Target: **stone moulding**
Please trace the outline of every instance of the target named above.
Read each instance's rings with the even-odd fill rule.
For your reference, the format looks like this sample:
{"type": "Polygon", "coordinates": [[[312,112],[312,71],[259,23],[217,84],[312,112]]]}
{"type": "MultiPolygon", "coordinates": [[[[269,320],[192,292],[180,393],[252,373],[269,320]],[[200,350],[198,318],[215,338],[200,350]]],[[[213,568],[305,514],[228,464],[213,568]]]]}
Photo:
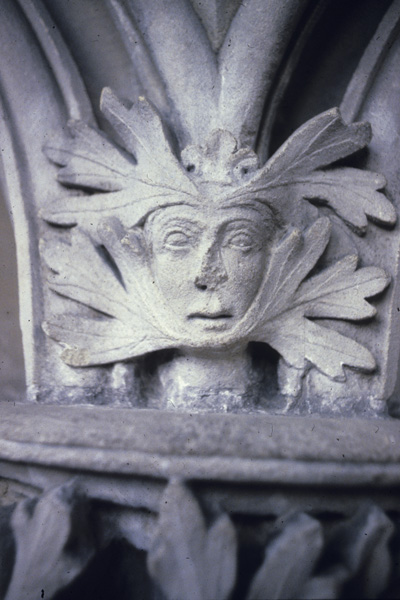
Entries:
{"type": "Polygon", "coordinates": [[[383,485],[395,484],[400,481],[400,427],[397,421],[376,421],[368,419],[354,419],[344,422],[333,418],[274,416],[270,415],[166,414],[160,422],[157,411],[147,410],[106,409],[97,411],[89,407],[54,407],[38,406],[34,414],[28,405],[3,407],[0,428],[0,450],[3,459],[57,467],[75,468],[97,472],[105,472],[168,478],[176,476],[194,479],[237,481],[241,480],[289,482],[294,485],[321,483],[327,484],[360,485],[376,481],[370,469],[379,474],[379,483],[383,485]],[[290,461],[290,472],[281,470],[282,461],[290,461]],[[84,431],[78,426],[83,420],[85,425],[84,431]]]}
{"type": "MultiPolygon", "coordinates": [[[[160,411],[80,407],[37,406],[34,418],[29,404],[3,408],[0,426],[0,481],[6,482],[10,494],[19,494],[11,523],[19,552],[6,599],[21,598],[21,586],[59,590],[66,585],[77,595],[89,562],[113,541],[121,540],[145,554],[147,563],[131,562],[140,573],[161,587],[168,598],[187,599],[188,588],[208,586],[214,596],[227,599],[233,587],[251,584],[248,597],[238,590],[239,598],[295,597],[302,586],[311,586],[317,597],[347,598],[345,583],[353,578],[359,597],[376,597],[385,589],[395,589],[396,573],[389,544],[395,537],[400,491],[399,422],[355,418],[350,420],[315,417],[165,413],[162,422],[157,417],[160,411]],[[253,559],[242,573],[239,548],[266,548],[264,561],[253,559]],[[217,571],[210,580],[201,566],[210,552],[217,571]],[[289,571],[272,576],[282,552],[289,571]],[[297,551],[304,544],[307,550],[307,564],[299,563],[297,551]],[[50,548],[58,566],[47,572],[50,548]],[[198,574],[193,580],[187,570],[188,560],[198,574]],[[328,567],[318,567],[318,557],[326,556],[328,567]],[[70,535],[75,540],[74,553],[67,549],[70,535]],[[258,528],[258,535],[250,534],[249,522],[258,528]],[[298,575],[294,579],[292,561],[298,566],[298,575]],[[332,547],[337,549],[336,560],[331,559],[332,547]],[[46,533],[40,530],[46,514],[46,533]],[[295,543],[296,559],[290,556],[295,543]],[[85,422],[84,432],[78,425],[85,422]]],[[[124,569],[117,577],[126,578],[124,569]]],[[[129,590],[137,590],[131,581],[129,590]]]]}

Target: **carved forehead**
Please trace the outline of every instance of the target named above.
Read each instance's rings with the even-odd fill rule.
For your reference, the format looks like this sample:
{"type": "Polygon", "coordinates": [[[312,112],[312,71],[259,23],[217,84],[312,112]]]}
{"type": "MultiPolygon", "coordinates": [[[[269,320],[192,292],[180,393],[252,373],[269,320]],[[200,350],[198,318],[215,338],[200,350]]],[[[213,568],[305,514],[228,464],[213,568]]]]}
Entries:
{"type": "Polygon", "coordinates": [[[232,222],[251,222],[256,225],[271,226],[274,220],[273,214],[270,208],[266,205],[254,202],[249,204],[239,205],[226,204],[224,205],[213,205],[209,203],[204,203],[204,205],[194,206],[186,205],[165,207],[154,212],[148,217],[145,225],[146,229],[154,229],[161,230],[179,222],[203,228],[215,227],[219,227],[232,222]]]}

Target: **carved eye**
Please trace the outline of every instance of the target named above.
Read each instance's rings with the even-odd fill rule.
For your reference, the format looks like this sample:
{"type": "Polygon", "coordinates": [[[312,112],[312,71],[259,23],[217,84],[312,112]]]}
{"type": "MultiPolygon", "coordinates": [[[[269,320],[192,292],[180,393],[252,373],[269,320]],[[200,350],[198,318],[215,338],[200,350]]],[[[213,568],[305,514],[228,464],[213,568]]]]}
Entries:
{"type": "Polygon", "coordinates": [[[257,245],[255,241],[251,235],[247,233],[243,232],[238,232],[230,237],[227,241],[226,245],[227,245],[233,248],[239,249],[243,251],[248,251],[255,248],[257,245]]]}
{"type": "Polygon", "coordinates": [[[164,240],[164,245],[168,247],[177,248],[183,248],[189,246],[191,241],[189,236],[184,232],[179,230],[175,230],[167,234],[164,240]]]}

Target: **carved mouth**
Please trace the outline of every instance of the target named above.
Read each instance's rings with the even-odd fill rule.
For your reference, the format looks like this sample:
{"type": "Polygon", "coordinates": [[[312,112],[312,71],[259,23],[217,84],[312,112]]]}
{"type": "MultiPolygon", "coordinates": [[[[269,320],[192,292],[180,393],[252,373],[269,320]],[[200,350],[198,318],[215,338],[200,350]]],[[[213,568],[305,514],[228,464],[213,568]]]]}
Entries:
{"type": "Polygon", "coordinates": [[[229,319],[232,318],[232,315],[228,313],[219,313],[215,314],[207,313],[193,313],[188,316],[188,319],[200,319],[206,321],[224,321],[229,319]]]}
{"type": "Polygon", "coordinates": [[[193,313],[188,316],[188,320],[189,320],[195,325],[201,328],[201,330],[205,330],[210,332],[223,331],[229,328],[229,323],[233,316],[232,314],[225,312],[213,313],[201,312],[193,313]]]}

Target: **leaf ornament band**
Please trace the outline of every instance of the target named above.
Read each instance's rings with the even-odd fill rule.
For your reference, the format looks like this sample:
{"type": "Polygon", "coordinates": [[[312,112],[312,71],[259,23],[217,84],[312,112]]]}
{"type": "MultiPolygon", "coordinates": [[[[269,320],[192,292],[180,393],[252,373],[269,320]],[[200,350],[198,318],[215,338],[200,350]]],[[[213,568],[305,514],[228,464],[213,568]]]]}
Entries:
{"type": "Polygon", "coordinates": [[[311,364],[332,379],[344,380],[344,365],[370,372],[376,367],[371,352],[352,339],[317,323],[316,319],[366,320],[377,312],[366,300],[383,291],[389,283],[389,277],[378,267],[357,268],[357,256],[348,256],[310,277],[330,240],[331,223],[328,217],[319,218],[302,232],[295,218],[307,201],[327,206],[358,235],[365,233],[369,219],[380,225],[393,225],[396,220],[394,207],[381,191],[386,182],[381,175],[348,167],[327,167],[367,146],[371,138],[371,129],[368,123],[345,124],[336,108],[315,117],[299,128],[263,166],[259,167],[257,155],[249,148],[237,148],[235,137],[227,131],[215,130],[203,146],[187,146],[178,157],[174,152],[164,125],[155,108],[142,97],[129,109],[107,88],[102,94],[101,107],[114,132],[118,145],[100,131],[80,122],[70,122],[71,138],[61,145],[48,145],[45,150],[50,160],[59,166],[58,180],[63,186],[79,190],[77,194],[54,200],[41,214],[51,224],[72,227],[70,244],[42,244],[41,251],[50,270],[49,285],[57,294],[93,309],[91,316],[74,313],[56,315],[43,325],[45,332],[64,346],[62,359],[71,366],[99,365],[134,358],[159,349],[209,347],[211,342],[200,336],[194,339],[185,323],[179,322],[154,282],[143,227],[152,213],[170,206],[185,205],[200,209],[213,204],[228,208],[250,203],[267,205],[275,217],[276,237],[268,257],[266,272],[256,297],[244,316],[229,332],[215,332],[211,344],[217,348],[228,348],[254,341],[266,342],[278,352],[286,365],[300,370],[311,364]]]}

